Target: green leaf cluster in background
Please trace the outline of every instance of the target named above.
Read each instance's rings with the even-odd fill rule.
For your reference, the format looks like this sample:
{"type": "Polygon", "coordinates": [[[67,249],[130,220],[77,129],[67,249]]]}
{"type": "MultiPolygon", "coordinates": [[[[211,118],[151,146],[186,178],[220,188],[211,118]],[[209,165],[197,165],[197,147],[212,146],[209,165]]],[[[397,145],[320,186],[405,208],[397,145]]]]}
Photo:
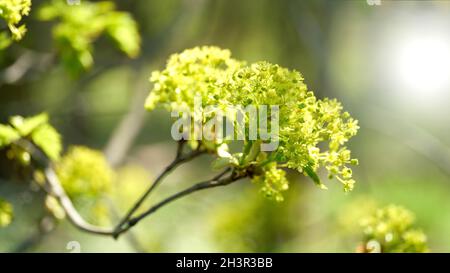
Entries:
{"type": "Polygon", "coordinates": [[[49,123],[49,119],[47,113],[43,113],[38,115],[27,118],[20,116],[14,116],[10,118],[9,124],[0,124],[0,148],[9,148],[8,156],[11,158],[15,158],[19,159],[24,163],[28,164],[31,156],[21,148],[14,144],[15,141],[21,138],[25,138],[31,141],[35,144],[52,160],[58,160],[62,150],[61,138],[59,134],[49,123]]]}
{"type": "Polygon", "coordinates": [[[78,5],[68,5],[64,0],[54,0],[38,9],[38,17],[44,21],[57,21],[53,28],[53,34],[57,48],[61,55],[63,64],[73,75],[77,75],[93,66],[94,61],[93,54],[94,49],[93,44],[101,35],[105,35],[111,39],[117,46],[120,50],[130,57],[136,57],[140,51],[140,37],[137,25],[132,16],[128,12],[117,11],[114,3],[109,1],[95,2],[83,1],[78,5]]]}
{"type": "Polygon", "coordinates": [[[5,48],[9,46],[13,41],[18,41],[22,39],[27,30],[24,24],[20,25],[20,22],[24,16],[28,15],[30,11],[31,5],[31,0],[0,0],[0,18],[4,20],[7,26],[8,31],[0,30],[0,50],[5,48]]]}
{"type": "Polygon", "coordinates": [[[0,124],[0,148],[10,145],[12,142],[20,138],[20,134],[12,127],[8,125],[0,124]]]}
{"type": "MultiPolygon", "coordinates": [[[[92,218],[92,222],[105,222],[109,213],[107,205],[102,198],[105,194],[110,193],[114,177],[114,172],[109,166],[102,152],[94,150],[81,146],[77,146],[71,147],[65,155],[61,158],[62,146],[61,137],[55,129],[48,123],[49,119],[47,114],[43,113],[38,115],[26,118],[19,116],[10,117],[9,124],[0,124],[0,149],[5,149],[8,158],[25,166],[29,166],[33,155],[23,146],[18,143],[22,138],[30,141],[42,150],[55,167],[57,175],[65,191],[88,217],[92,218]]],[[[63,219],[66,214],[55,197],[47,195],[45,202],[45,208],[57,219],[63,219]]],[[[33,169],[32,167],[31,171],[34,179],[42,187],[45,183],[45,178],[41,168],[33,169]]],[[[2,204],[1,221],[5,225],[9,222],[8,213],[10,205],[4,202],[2,204]]]]}
{"type": "MultiPolygon", "coordinates": [[[[8,124],[0,124],[0,150],[5,150],[8,159],[18,162],[22,166],[29,166],[31,162],[31,154],[21,145],[16,142],[22,138],[32,142],[44,152],[49,159],[54,160],[58,160],[60,156],[62,148],[61,138],[58,132],[48,123],[49,119],[47,113],[43,113],[38,115],[27,118],[20,116],[15,116],[11,117],[8,124]]],[[[7,202],[0,200],[0,226],[4,226],[10,223],[12,219],[12,206],[7,202]]]]}

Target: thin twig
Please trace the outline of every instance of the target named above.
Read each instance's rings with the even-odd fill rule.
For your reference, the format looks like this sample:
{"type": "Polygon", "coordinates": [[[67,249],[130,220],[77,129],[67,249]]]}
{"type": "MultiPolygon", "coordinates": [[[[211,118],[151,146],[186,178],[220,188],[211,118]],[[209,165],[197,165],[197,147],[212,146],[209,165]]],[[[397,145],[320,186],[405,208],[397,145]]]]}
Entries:
{"type": "Polygon", "coordinates": [[[186,162],[205,152],[201,149],[195,150],[183,155],[182,151],[184,142],[178,144],[178,148],[177,155],[174,161],[166,168],[145,193],[136,203],[115,229],[104,227],[96,226],[89,223],[78,213],[72,202],[64,190],[55,172],[49,159],[35,144],[28,140],[24,139],[19,139],[15,144],[30,152],[34,161],[44,170],[44,174],[46,179],[46,183],[43,188],[48,194],[57,198],[71,223],[80,230],[90,233],[100,235],[112,236],[116,239],[121,234],[127,231],[143,219],[153,213],[160,208],[182,197],[201,190],[220,186],[224,186],[248,176],[247,172],[238,174],[230,169],[227,169],[209,180],[198,183],[167,198],[158,203],[139,215],[132,218],[133,213],[139,208],[147,197],[168,173],[181,163],[186,162]],[[231,175],[223,179],[222,177],[231,171],[231,175]]]}
{"type": "Polygon", "coordinates": [[[67,215],[69,220],[80,230],[95,234],[104,235],[113,235],[113,229],[111,228],[102,227],[93,225],[85,221],[83,217],[77,211],[72,202],[63,189],[55,172],[52,167],[47,167],[44,171],[45,176],[51,190],[49,194],[57,198],[67,215]]]}
{"type": "Polygon", "coordinates": [[[136,211],[136,210],[140,208],[146,199],[157,186],[161,183],[162,179],[170,173],[174,169],[179,165],[192,159],[205,152],[199,149],[193,151],[189,153],[184,156],[182,155],[182,151],[185,141],[179,141],[176,156],[174,160],[165,168],[155,180],[141,197],[133,206],[122,219],[116,227],[114,236],[115,238],[117,233],[121,230],[123,225],[125,225],[136,211]]]}
{"type": "MultiPolygon", "coordinates": [[[[137,236],[133,231],[129,231],[126,235],[126,239],[127,239],[131,247],[138,253],[144,253],[146,252],[146,248],[141,244],[137,238],[137,236]]],[[[110,210],[115,222],[120,220],[120,216],[118,212],[117,207],[112,201],[111,199],[108,199],[109,203],[110,210]]]]}
{"type": "Polygon", "coordinates": [[[229,173],[231,169],[227,169],[215,177],[211,179],[206,181],[200,182],[177,193],[170,196],[151,207],[146,211],[139,215],[135,217],[130,219],[127,223],[128,224],[115,232],[117,233],[113,236],[116,238],[121,234],[127,231],[136,224],[143,219],[148,216],[152,214],[160,208],[180,198],[195,192],[206,189],[220,186],[224,186],[239,180],[247,176],[245,175],[237,175],[232,172],[231,175],[225,178],[221,178],[226,174],[229,173]]]}
{"type": "Polygon", "coordinates": [[[30,141],[25,139],[21,139],[15,143],[31,153],[32,157],[44,170],[44,175],[46,179],[46,184],[43,188],[48,194],[57,198],[71,223],[80,230],[99,235],[113,235],[113,229],[93,225],[84,220],[84,219],[78,212],[63,188],[54,170],[50,161],[41,150],[30,141]]]}

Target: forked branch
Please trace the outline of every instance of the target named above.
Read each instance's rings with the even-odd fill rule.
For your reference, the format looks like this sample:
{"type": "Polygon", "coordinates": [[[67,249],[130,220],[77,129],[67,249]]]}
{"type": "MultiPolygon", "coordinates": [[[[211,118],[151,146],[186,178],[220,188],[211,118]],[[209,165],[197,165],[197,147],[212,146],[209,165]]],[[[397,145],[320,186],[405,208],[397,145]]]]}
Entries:
{"type": "Polygon", "coordinates": [[[122,219],[116,227],[114,233],[114,237],[117,237],[116,234],[119,234],[124,225],[128,222],[135,212],[141,207],[143,203],[147,198],[169,173],[182,163],[189,161],[205,152],[200,149],[196,149],[184,155],[183,154],[184,141],[179,141],[175,158],[161,173],[144,193],[136,202],[122,219]]]}
{"type": "Polygon", "coordinates": [[[124,226],[113,235],[116,239],[121,233],[125,232],[146,217],[157,211],[160,208],[180,198],[198,191],[210,188],[227,185],[237,181],[247,176],[242,174],[239,175],[235,173],[230,169],[227,169],[215,177],[211,179],[206,181],[200,182],[177,193],[170,196],[151,207],[146,211],[139,215],[127,221],[126,225],[124,226]],[[224,176],[231,172],[229,176],[222,178],[224,176]]]}
{"type": "Polygon", "coordinates": [[[209,180],[204,181],[196,184],[170,196],[156,204],[137,216],[133,217],[133,215],[141,206],[145,200],[161,181],[168,174],[179,165],[188,161],[204,153],[201,149],[194,150],[184,154],[182,151],[184,142],[180,142],[178,148],[175,159],[168,165],[126,215],[115,228],[107,227],[102,227],[90,224],[80,215],[62,186],[49,158],[31,141],[24,139],[20,139],[15,144],[30,153],[33,160],[37,167],[43,170],[45,178],[45,184],[43,187],[46,193],[56,198],[65,212],[70,222],[77,228],[82,231],[94,234],[110,236],[116,238],[134,226],[143,219],[164,206],[183,197],[198,191],[219,186],[225,186],[248,176],[246,173],[238,173],[229,168],[209,180]]]}

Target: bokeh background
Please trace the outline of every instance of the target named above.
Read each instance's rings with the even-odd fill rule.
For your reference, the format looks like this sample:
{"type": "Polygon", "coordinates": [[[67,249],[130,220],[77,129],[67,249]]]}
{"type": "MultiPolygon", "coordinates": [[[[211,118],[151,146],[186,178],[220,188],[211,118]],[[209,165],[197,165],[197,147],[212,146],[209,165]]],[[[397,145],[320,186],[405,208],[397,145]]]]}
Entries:
{"type": "MultiPolygon", "coordinates": [[[[364,0],[273,1],[269,0],[188,0],[134,1],[115,1],[120,10],[129,11],[137,21],[142,39],[142,53],[135,59],[129,59],[113,50],[110,43],[101,39],[95,43],[95,66],[76,80],[70,76],[54,55],[50,24],[36,20],[33,11],[25,20],[29,30],[23,41],[0,53],[0,120],[5,123],[10,115],[33,115],[44,111],[49,113],[52,123],[63,136],[65,145],[86,145],[103,151],[118,173],[118,191],[110,198],[119,214],[123,212],[173,157],[176,145],[170,136],[170,116],[164,111],[146,113],[143,107],[144,100],[151,88],[148,79],[152,70],[163,68],[166,59],[172,53],[199,45],[214,45],[230,49],[235,57],[250,62],[264,60],[301,71],[309,88],[320,97],[335,97],[359,120],[361,129],[348,145],[361,164],[353,170],[357,183],[353,192],[346,195],[336,181],[326,181],[329,190],[321,190],[301,175],[290,173],[291,189],[282,203],[272,203],[259,195],[256,187],[247,181],[195,194],[171,204],[139,224],[131,233],[117,240],[81,233],[64,220],[46,233],[40,227],[45,213],[42,207],[42,197],[28,184],[9,178],[8,171],[1,167],[0,195],[14,205],[15,219],[11,225],[0,230],[0,251],[51,252],[68,252],[68,242],[78,241],[83,252],[215,252],[219,251],[260,252],[354,252],[363,232],[354,224],[356,211],[368,204],[399,204],[416,214],[416,223],[427,235],[431,252],[450,252],[450,51],[450,1],[381,1],[381,5],[370,5],[364,0]]],[[[210,157],[203,157],[180,168],[168,178],[151,199],[150,204],[168,194],[209,176],[210,157]]],[[[46,1],[32,1],[34,9],[46,1]]]]}

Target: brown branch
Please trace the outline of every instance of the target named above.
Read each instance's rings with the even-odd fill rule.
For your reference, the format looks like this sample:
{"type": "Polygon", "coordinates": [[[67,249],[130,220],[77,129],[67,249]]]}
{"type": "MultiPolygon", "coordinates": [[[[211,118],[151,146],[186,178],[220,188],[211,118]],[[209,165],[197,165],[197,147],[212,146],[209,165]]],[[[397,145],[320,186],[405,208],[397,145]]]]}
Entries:
{"type": "Polygon", "coordinates": [[[179,141],[175,159],[164,169],[151,185],[141,197],[133,206],[122,219],[116,227],[114,233],[114,238],[118,234],[123,227],[129,220],[136,211],[136,210],[140,208],[146,199],[168,174],[174,169],[182,163],[184,163],[204,153],[201,149],[195,150],[183,156],[182,151],[185,141],[179,141]]]}
{"type": "Polygon", "coordinates": [[[46,192],[57,199],[64,210],[69,220],[74,226],[83,231],[100,235],[113,235],[113,229],[93,225],[84,220],[84,219],[78,212],[63,188],[54,170],[50,161],[47,157],[35,144],[28,140],[24,139],[21,139],[15,142],[20,147],[30,152],[35,162],[43,168],[46,182],[44,187],[43,187],[46,192]]]}
{"type": "MultiPolygon", "coordinates": [[[[137,238],[137,235],[132,231],[130,231],[125,234],[128,242],[131,247],[138,253],[145,253],[146,251],[146,247],[139,242],[137,238]]],[[[112,201],[112,200],[108,198],[110,211],[115,222],[120,220],[120,216],[118,212],[117,205],[110,201],[112,201]]]]}
{"type": "Polygon", "coordinates": [[[222,178],[223,176],[231,171],[231,169],[227,169],[215,177],[211,179],[206,181],[200,182],[177,193],[170,196],[151,207],[146,211],[139,215],[135,217],[130,219],[120,230],[117,230],[113,237],[117,238],[121,234],[127,231],[143,219],[157,211],[160,208],[172,202],[185,196],[201,190],[227,185],[237,181],[247,176],[244,174],[238,175],[232,171],[231,175],[225,178],[222,178]]]}
{"type": "Polygon", "coordinates": [[[80,230],[95,234],[102,235],[113,235],[113,229],[111,228],[102,227],[93,225],[84,220],[84,219],[78,212],[74,206],[72,202],[63,189],[55,172],[52,167],[47,167],[44,171],[45,176],[50,190],[47,193],[51,195],[58,199],[58,200],[72,224],[80,230]]]}
{"type": "Polygon", "coordinates": [[[21,139],[15,142],[15,144],[31,153],[34,162],[44,171],[46,182],[43,188],[49,195],[54,196],[58,200],[65,212],[70,222],[78,229],[93,234],[110,236],[117,238],[123,233],[127,231],[141,220],[150,215],[162,207],[178,199],[198,191],[210,188],[227,185],[248,176],[248,173],[236,173],[229,168],[209,180],[198,183],[175,194],[168,197],[150,208],[136,217],[132,217],[135,212],[149,195],[163,179],[169,173],[180,164],[188,161],[206,152],[200,148],[183,155],[182,150],[185,142],[179,142],[177,155],[173,162],[167,166],[139,200],[134,205],[123,219],[114,229],[105,227],[96,226],[89,223],[78,213],[72,202],[64,190],[54,170],[50,161],[40,148],[30,141],[25,139],[21,139]],[[231,174],[224,178],[222,177],[231,172],[231,174]]]}

